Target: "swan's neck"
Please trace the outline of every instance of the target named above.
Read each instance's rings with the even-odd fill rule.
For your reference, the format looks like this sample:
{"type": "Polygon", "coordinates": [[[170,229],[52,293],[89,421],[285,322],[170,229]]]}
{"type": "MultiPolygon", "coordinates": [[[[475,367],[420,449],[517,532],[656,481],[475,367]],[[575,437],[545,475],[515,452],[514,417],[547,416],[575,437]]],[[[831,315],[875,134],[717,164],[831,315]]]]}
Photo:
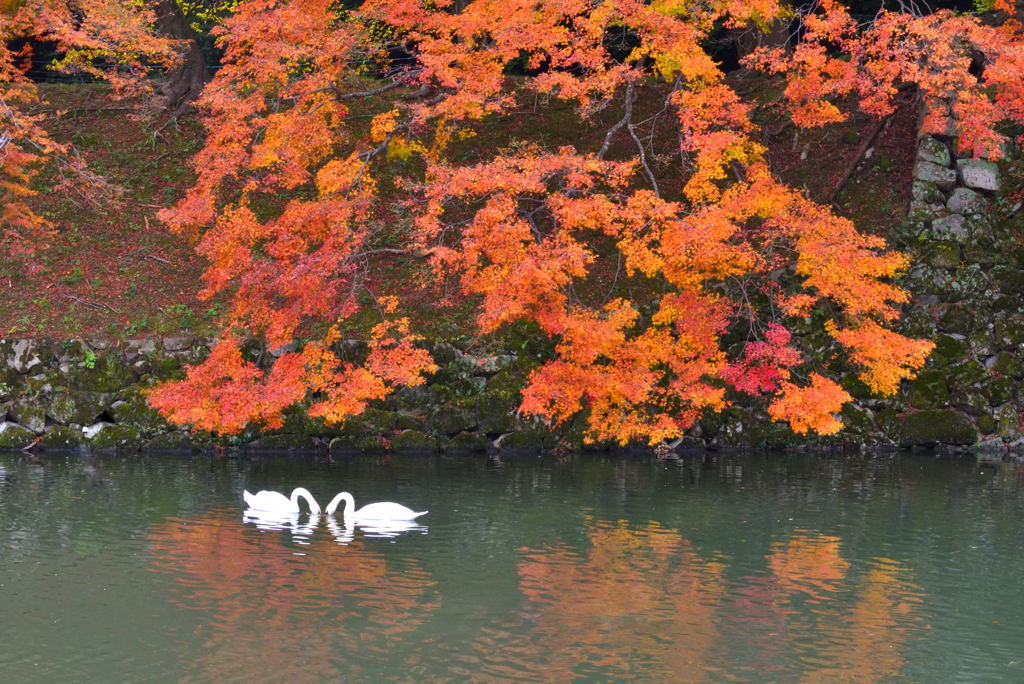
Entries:
{"type": "Polygon", "coordinates": [[[343,511],[343,515],[346,519],[350,519],[354,508],[354,500],[352,495],[347,492],[341,492],[331,501],[326,510],[326,515],[333,515],[340,502],[344,501],[345,505],[343,511]]]}
{"type": "Polygon", "coordinates": [[[316,515],[320,513],[321,511],[320,507],[312,496],[310,492],[304,488],[295,488],[292,494],[291,499],[292,503],[298,508],[298,500],[300,497],[305,499],[310,509],[311,514],[316,515]]]}

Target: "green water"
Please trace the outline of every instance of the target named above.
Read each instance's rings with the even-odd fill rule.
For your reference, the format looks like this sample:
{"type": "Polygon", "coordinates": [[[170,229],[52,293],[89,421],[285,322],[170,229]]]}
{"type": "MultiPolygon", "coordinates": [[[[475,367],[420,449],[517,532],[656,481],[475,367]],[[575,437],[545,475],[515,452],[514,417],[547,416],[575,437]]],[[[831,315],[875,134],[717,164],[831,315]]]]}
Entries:
{"type": "Polygon", "coordinates": [[[722,454],[673,460],[595,456],[508,459],[362,456],[330,462],[312,457],[157,457],[46,454],[38,458],[0,454],[0,682],[244,681],[738,681],[1024,681],[1024,466],[897,456],[838,458],[722,454]],[[387,499],[429,511],[420,530],[349,529],[324,517],[272,523],[243,517],[242,488],[287,490],[307,486],[323,505],[341,488],[354,492],[357,504],[387,499]]]}

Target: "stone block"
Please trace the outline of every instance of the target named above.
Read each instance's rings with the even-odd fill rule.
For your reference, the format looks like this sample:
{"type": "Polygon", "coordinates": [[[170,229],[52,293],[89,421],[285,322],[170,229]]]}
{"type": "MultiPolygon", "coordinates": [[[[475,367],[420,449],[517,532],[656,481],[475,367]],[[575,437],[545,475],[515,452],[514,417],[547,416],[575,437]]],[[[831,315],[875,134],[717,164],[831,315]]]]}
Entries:
{"type": "Polygon", "coordinates": [[[164,337],[162,341],[164,350],[170,352],[177,352],[186,350],[192,347],[192,346],[196,339],[191,336],[183,335],[185,336],[170,336],[164,337]]]}
{"type": "Polygon", "coordinates": [[[940,310],[938,326],[940,330],[953,334],[963,339],[983,328],[988,321],[984,317],[986,312],[980,311],[978,307],[961,303],[950,303],[940,310]]]}
{"type": "Polygon", "coordinates": [[[909,207],[908,216],[912,219],[918,221],[929,221],[946,213],[945,204],[942,202],[934,203],[912,200],[909,207]]]}
{"type": "Polygon", "coordinates": [[[103,422],[82,430],[90,447],[100,449],[138,449],[144,442],[138,429],[125,425],[115,425],[110,423],[103,422]]]}
{"type": "Polygon", "coordinates": [[[986,415],[990,408],[987,397],[981,389],[976,387],[968,387],[956,391],[952,394],[951,401],[951,405],[957,409],[970,415],[979,416],[986,415]]]}
{"type": "Polygon", "coordinates": [[[47,429],[40,442],[41,446],[54,449],[61,449],[74,448],[83,444],[84,438],[81,429],[72,426],[52,425],[47,429]]]}
{"type": "Polygon", "coordinates": [[[920,161],[915,165],[913,177],[918,180],[933,183],[941,190],[945,192],[952,190],[956,183],[957,177],[957,173],[953,169],[942,166],[926,161],[920,161]]]}
{"type": "Polygon", "coordinates": [[[109,409],[110,414],[118,424],[125,424],[139,429],[143,434],[150,435],[171,429],[170,425],[156,410],[149,406],[143,396],[135,395],[125,400],[114,402],[109,409]]]}
{"type": "Polygon", "coordinates": [[[11,406],[8,412],[14,422],[16,422],[34,433],[39,434],[44,431],[46,423],[46,410],[39,404],[35,398],[26,397],[22,397],[15,400],[11,406]]]}
{"type": "Polygon", "coordinates": [[[983,414],[976,419],[975,423],[980,433],[986,435],[994,433],[998,426],[995,418],[987,414],[983,414]]]}
{"type": "Polygon", "coordinates": [[[132,370],[121,356],[115,352],[107,352],[94,359],[90,367],[84,366],[72,369],[66,374],[64,379],[67,386],[79,390],[95,392],[114,392],[129,386],[135,381],[136,377],[132,370]]]}
{"type": "Polygon", "coordinates": [[[931,362],[936,368],[941,368],[957,362],[966,357],[969,351],[969,345],[963,340],[953,336],[945,334],[939,334],[934,339],[935,347],[931,355],[931,362]]]}
{"type": "Polygon", "coordinates": [[[531,450],[537,450],[554,444],[554,439],[551,433],[546,431],[534,430],[524,430],[503,435],[494,441],[494,446],[500,449],[531,450]]]}
{"type": "Polygon", "coordinates": [[[957,164],[957,170],[963,184],[973,189],[996,192],[1000,189],[1000,178],[998,166],[994,162],[972,159],[958,159],[957,164]]]}
{"type": "Polygon", "coordinates": [[[991,406],[998,406],[1010,401],[1014,398],[1014,393],[1017,383],[1014,379],[1007,377],[991,377],[982,383],[981,388],[991,406]]]}
{"type": "Polygon", "coordinates": [[[431,437],[417,430],[405,430],[392,437],[392,448],[397,451],[437,451],[437,442],[431,437]]]}
{"type": "Polygon", "coordinates": [[[952,365],[945,371],[946,373],[947,384],[954,389],[963,389],[982,381],[990,376],[986,368],[976,360],[969,358],[952,365]]]}
{"type": "Polygon", "coordinates": [[[977,192],[969,188],[961,187],[957,187],[951,193],[946,203],[947,209],[954,214],[976,214],[983,213],[989,210],[990,206],[988,200],[977,192]]]}
{"type": "Polygon", "coordinates": [[[32,443],[36,438],[35,433],[25,427],[13,422],[5,421],[0,423],[0,450],[9,449],[21,449],[32,443]]]}
{"type": "Polygon", "coordinates": [[[911,193],[912,199],[924,203],[938,205],[944,205],[946,201],[946,197],[936,184],[932,182],[915,179],[912,184],[911,193]]]}
{"type": "Polygon", "coordinates": [[[995,416],[998,424],[998,434],[1006,441],[1011,441],[1021,436],[1021,430],[1020,419],[1017,410],[1013,405],[1008,403],[1000,407],[995,416]]]}
{"type": "Polygon", "coordinates": [[[436,408],[431,414],[426,425],[435,433],[445,435],[452,435],[475,428],[478,423],[476,415],[471,411],[449,405],[445,405],[436,408]]]}
{"type": "Polygon", "coordinates": [[[1020,295],[1024,295],[1024,272],[1013,268],[1009,268],[1005,266],[1002,266],[992,269],[993,279],[995,283],[1003,294],[1016,295],[1015,299],[1019,299],[1020,295]]]}
{"type": "Polygon", "coordinates": [[[1024,366],[1018,356],[1008,351],[1002,351],[986,360],[986,367],[991,371],[999,375],[1018,379],[1024,376],[1024,366]]]}
{"type": "Polygon", "coordinates": [[[487,438],[484,434],[477,432],[465,432],[454,436],[444,444],[444,452],[449,453],[482,452],[487,450],[491,445],[491,440],[487,438]]]}
{"type": "Polygon", "coordinates": [[[918,144],[917,159],[946,167],[950,166],[952,159],[951,153],[949,147],[943,142],[931,136],[924,136],[918,144]]]}
{"type": "Polygon", "coordinates": [[[256,449],[285,451],[300,450],[307,450],[315,448],[315,444],[311,436],[300,434],[277,434],[261,437],[251,442],[246,447],[256,449]]]}
{"type": "Polygon", "coordinates": [[[49,349],[41,342],[37,340],[20,339],[4,341],[5,348],[3,355],[8,367],[21,374],[28,374],[40,369],[44,364],[44,360],[48,355],[49,349]]]}
{"type": "Polygon", "coordinates": [[[840,414],[840,418],[846,432],[850,434],[862,436],[870,435],[874,431],[875,427],[872,413],[870,409],[864,408],[854,403],[848,403],[842,407],[840,414]]]}
{"type": "Polygon", "coordinates": [[[950,398],[945,372],[937,370],[924,370],[911,383],[909,393],[909,401],[912,406],[925,409],[940,408],[947,405],[950,398]]]}
{"type": "Polygon", "coordinates": [[[154,353],[156,351],[157,347],[158,338],[146,338],[142,339],[128,340],[126,344],[126,350],[133,353],[146,355],[154,353]]]}
{"type": "Polygon", "coordinates": [[[944,244],[937,244],[929,250],[927,257],[927,263],[935,268],[950,269],[958,267],[961,263],[960,252],[959,248],[954,245],[944,244]]]}
{"type": "Polygon", "coordinates": [[[191,451],[195,449],[195,445],[192,438],[188,433],[180,432],[169,432],[156,436],[144,443],[141,447],[143,451],[191,451]]]}
{"type": "Polygon", "coordinates": [[[964,415],[954,410],[946,409],[919,411],[906,415],[901,424],[900,445],[904,447],[925,446],[938,444],[957,445],[971,445],[977,442],[979,438],[978,430],[964,415]]]}
{"type": "Polygon", "coordinates": [[[994,335],[995,341],[999,348],[1009,350],[1014,350],[1020,347],[1024,341],[1024,316],[1018,315],[1012,315],[997,319],[994,328],[994,335]]]}
{"type": "Polygon", "coordinates": [[[110,402],[110,395],[101,393],[83,392],[64,392],[54,396],[46,410],[46,414],[54,421],[59,424],[75,424],[90,425],[94,423],[108,407],[110,402]]]}
{"type": "Polygon", "coordinates": [[[964,241],[968,235],[968,230],[964,216],[957,214],[952,214],[932,220],[931,224],[931,233],[934,238],[938,240],[946,240],[960,242],[964,241]]]}

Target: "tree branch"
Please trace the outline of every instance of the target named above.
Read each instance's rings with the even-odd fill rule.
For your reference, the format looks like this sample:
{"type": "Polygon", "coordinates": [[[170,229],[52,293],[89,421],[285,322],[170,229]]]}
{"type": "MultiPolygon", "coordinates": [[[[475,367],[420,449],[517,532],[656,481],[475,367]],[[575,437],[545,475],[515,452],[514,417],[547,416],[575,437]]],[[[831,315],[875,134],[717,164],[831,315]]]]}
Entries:
{"type": "Polygon", "coordinates": [[[624,114],[623,118],[613,125],[607,132],[602,145],[596,157],[603,159],[610,147],[613,137],[622,127],[630,124],[632,117],[632,107],[635,96],[635,85],[631,82],[627,87],[625,95],[624,110],[624,114]]]}

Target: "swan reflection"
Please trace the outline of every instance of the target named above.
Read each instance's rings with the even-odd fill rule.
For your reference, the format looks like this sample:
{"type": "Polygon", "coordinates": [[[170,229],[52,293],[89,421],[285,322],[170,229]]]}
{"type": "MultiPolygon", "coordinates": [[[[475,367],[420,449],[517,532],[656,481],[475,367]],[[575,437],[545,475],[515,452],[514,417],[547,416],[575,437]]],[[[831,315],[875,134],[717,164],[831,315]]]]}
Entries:
{"type": "MultiPolygon", "coordinates": [[[[259,510],[251,508],[243,511],[242,522],[254,524],[257,529],[269,531],[290,531],[296,543],[309,545],[312,537],[320,523],[321,516],[259,510]]],[[[347,545],[355,539],[356,530],[360,530],[361,536],[373,538],[393,538],[407,532],[428,533],[428,526],[411,521],[382,520],[359,522],[340,522],[328,516],[325,521],[328,530],[338,544],[347,545]]]]}
{"type": "Polygon", "coordinates": [[[350,523],[342,525],[329,516],[326,520],[327,527],[336,542],[341,545],[347,545],[354,540],[355,536],[354,531],[354,526],[350,523]]]}
{"type": "Polygon", "coordinates": [[[326,526],[338,544],[346,545],[354,540],[356,528],[360,531],[364,537],[388,538],[394,538],[406,532],[418,532],[422,534],[427,534],[429,529],[427,525],[418,524],[413,521],[372,521],[351,523],[347,522],[343,524],[330,517],[326,519],[326,526]]]}
{"type": "Polygon", "coordinates": [[[305,545],[309,545],[312,536],[319,522],[319,515],[310,515],[305,522],[301,521],[302,516],[298,513],[277,512],[254,509],[250,508],[244,511],[242,517],[243,523],[251,523],[261,530],[291,531],[294,542],[305,545]]]}

